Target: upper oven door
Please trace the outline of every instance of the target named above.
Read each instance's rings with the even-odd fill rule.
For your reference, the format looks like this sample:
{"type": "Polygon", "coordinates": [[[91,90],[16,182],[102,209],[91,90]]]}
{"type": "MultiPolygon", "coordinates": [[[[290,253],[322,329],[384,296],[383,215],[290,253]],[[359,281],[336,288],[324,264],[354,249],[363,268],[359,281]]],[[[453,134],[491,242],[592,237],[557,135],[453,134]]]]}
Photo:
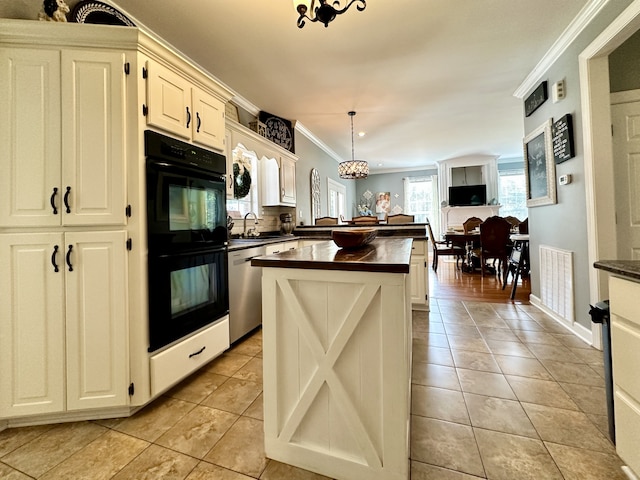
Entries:
{"type": "Polygon", "coordinates": [[[147,204],[148,238],[150,251],[161,252],[175,249],[200,248],[206,244],[224,244],[227,240],[226,215],[226,189],[224,176],[199,169],[176,165],[163,161],[147,159],[147,204]]]}

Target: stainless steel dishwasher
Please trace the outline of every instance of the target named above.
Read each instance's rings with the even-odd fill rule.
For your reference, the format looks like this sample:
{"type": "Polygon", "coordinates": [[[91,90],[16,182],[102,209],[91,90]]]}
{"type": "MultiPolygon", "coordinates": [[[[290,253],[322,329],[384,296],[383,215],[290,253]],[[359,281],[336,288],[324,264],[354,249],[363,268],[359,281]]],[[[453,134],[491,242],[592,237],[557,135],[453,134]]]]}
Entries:
{"type": "Polygon", "coordinates": [[[256,327],[261,325],[262,320],[261,283],[262,267],[251,267],[251,259],[255,257],[265,255],[266,250],[264,246],[260,246],[243,249],[229,251],[229,327],[230,343],[234,342],[256,327]]]}

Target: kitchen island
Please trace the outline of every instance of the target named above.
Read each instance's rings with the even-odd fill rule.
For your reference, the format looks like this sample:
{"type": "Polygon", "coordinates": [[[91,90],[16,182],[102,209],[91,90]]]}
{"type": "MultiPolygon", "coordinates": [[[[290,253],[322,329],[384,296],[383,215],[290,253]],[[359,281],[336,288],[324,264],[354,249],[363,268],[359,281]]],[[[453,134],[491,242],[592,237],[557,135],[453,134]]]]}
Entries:
{"type": "Polygon", "coordinates": [[[339,249],[332,241],[252,259],[252,266],[263,267],[263,338],[265,450],[267,457],[340,480],[407,480],[409,476],[409,436],[411,349],[410,265],[412,240],[405,238],[379,238],[363,248],[352,250],[339,249]]]}

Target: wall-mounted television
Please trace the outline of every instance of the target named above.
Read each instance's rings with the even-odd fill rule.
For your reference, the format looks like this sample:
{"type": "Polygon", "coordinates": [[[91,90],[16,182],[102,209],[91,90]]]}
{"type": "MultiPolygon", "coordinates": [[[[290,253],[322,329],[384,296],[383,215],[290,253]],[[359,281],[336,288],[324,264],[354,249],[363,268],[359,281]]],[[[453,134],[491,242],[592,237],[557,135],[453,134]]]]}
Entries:
{"type": "Polygon", "coordinates": [[[486,185],[475,185],[453,186],[449,186],[449,206],[463,206],[486,205],[487,201],[486,196],[486,185]]]}

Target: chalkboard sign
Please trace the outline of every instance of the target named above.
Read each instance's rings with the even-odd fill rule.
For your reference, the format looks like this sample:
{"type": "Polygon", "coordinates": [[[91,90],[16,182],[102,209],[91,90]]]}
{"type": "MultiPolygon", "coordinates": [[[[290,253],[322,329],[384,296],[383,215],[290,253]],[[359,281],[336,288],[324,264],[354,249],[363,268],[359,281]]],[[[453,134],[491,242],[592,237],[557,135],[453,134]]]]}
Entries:
{"type": "Polygon", "coordinates": [[[575,156],[574,148],[573,133],[572,118],[571,114],[567,114],[553,123],[552,130],[552,141],[554,158],[557,165],[575,156]]]}
{"type": "Polygon", "coordinates": [[[548,99],[547,81],[544,81],[525,99],[524,104],[525,116],[528,117],[548,99]]]}
{"type": "Polygon", "coordinates": [[[265,137],[275,143],[279,145],[290,152],[295,153],[294,136],[294,126],[291,121],[278,117],[267,112],[261,111],[258,117],[259,121],[265,125],[265,137]]]}

